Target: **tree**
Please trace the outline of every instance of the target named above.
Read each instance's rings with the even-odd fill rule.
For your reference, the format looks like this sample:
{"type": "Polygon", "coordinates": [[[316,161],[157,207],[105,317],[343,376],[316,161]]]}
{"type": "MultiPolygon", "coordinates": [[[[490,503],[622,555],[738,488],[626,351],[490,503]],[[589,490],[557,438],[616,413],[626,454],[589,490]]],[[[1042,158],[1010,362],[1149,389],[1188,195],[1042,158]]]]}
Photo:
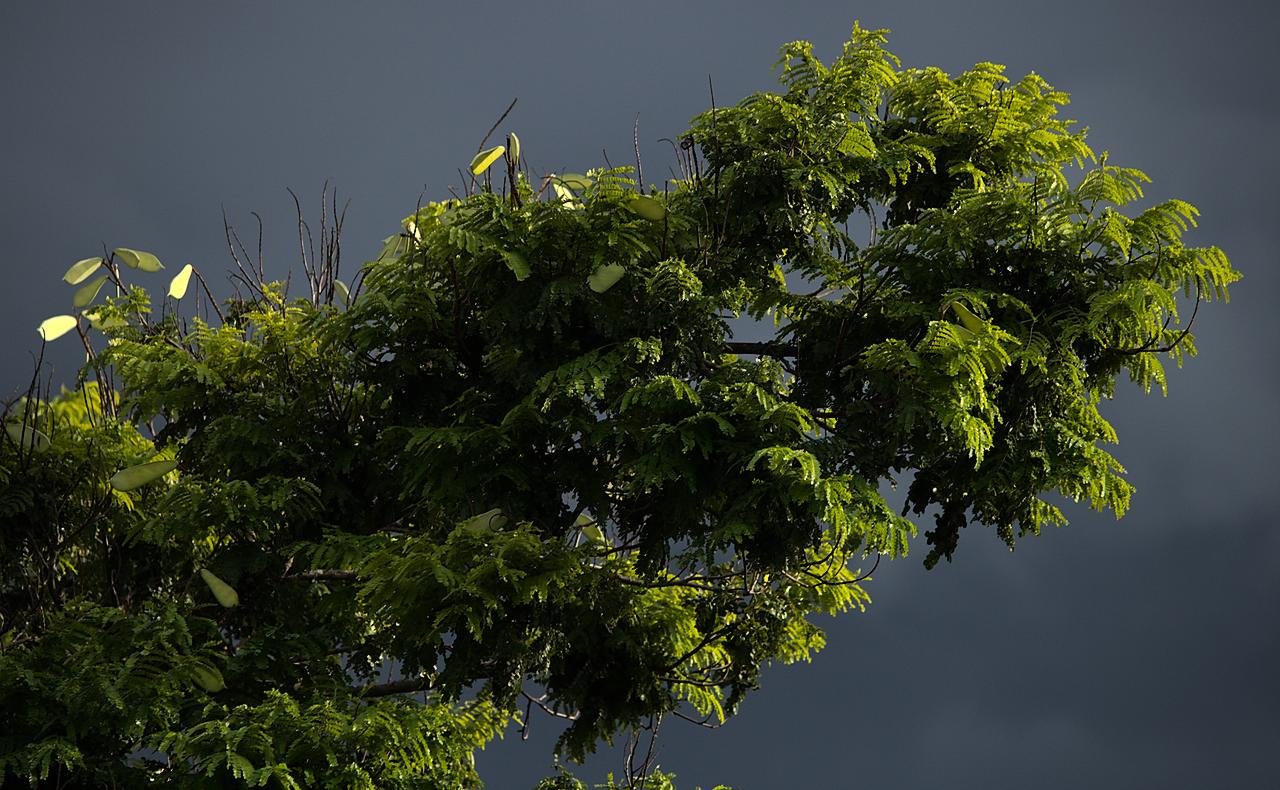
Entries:
{"type": "MultiPolygon", "coordinates": [[[[1160,354],[1180,363],[1194,351],[1191,323],[1202,300],[1223,299],[1238,276],[1221,250],[1182,243],[1197,211],[1174,199],[1126,215],[1148,177],[1096,155],[1058,111],[1068,98],[1033,73],[1014,84],[992,63],[952,77],[937,69],[902,69],[881,32],[855,28],[838,59],[824,66],[802,41],[781,48],[781,89],[698,115],[678,146],[682,178],[646,188],[640,166],[536,177],[527,171],[515,136],[475,157],[467,195],[418,208],[348,287],[339,280],[336,204],[314,239],[300,219],[308,297],[290,299],[231,234],[235,295],[219,303],[198,270],[182,268],[159,306],[132,279],[163,268],[152,254],[125,248],[71,267],[75,312],[41,324],[44,341],[75,331],[89,358],[76,385],[54,396],[36,386],[7,408],[0,450],[0,771],[33,784],[474,787],[473,749],[540,710],[569,720],[557,749],[575,761],[617,735],[632,737],[627,785],[647,781],[642,736],[674,717],[714,727],[734,712],[768,663],[807,660],[824,642],[810,616],[862,608],[876,563],[906,554],[915,516],[931,515],[926,565],[954,556],[965,524],[990,525],[1006,543],[1064,520],[1046,491],[1124,513],[1132,489],[1104,445],[1116,436],[1097,408],[1123,374],[1145,389],[1165,386],[1160,354]],[[771,341],[732,341],[727,316],[774,319],[771,341]],[[881,492],[909,479],[902,514],[881,492]]],[[[541,786],[583,786],[566,774],[541,786]]]]}

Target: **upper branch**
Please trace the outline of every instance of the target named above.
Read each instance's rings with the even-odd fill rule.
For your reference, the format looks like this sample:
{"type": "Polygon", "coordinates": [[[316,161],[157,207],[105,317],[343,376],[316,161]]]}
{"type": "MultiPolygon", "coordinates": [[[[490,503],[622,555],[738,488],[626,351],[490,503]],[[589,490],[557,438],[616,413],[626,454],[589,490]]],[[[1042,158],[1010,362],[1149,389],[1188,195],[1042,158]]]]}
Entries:
{"type": "Polygon", "coordinates": [[[726,341],[725,345],[732,354],[747,354],[761,356],[768,356],[780,359],[794,358],[799,354],[795,343],[771,342],[726,341]]]}

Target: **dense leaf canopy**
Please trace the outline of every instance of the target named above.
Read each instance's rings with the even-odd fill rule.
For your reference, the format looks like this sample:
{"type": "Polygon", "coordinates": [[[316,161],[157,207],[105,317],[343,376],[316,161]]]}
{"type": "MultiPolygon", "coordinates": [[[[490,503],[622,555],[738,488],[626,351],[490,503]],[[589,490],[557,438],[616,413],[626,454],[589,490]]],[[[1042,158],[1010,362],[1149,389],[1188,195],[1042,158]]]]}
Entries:
{"type": "Polygon", "coordinates": [[[990,525],[1007,544],[1064,518],[1043,496],[1053,492],[1122,514],[1132,490],[1105,447],[1116,435],[1097,410],[1121,377],[1164,389],[1160,357],[1194,354],[1187,304],[1222,298],[1236,275],[1221,250],[1183,245],[1196,210],[1175,199],[1128,212],[1148,178],[1096,155],[1059,111],[1068,99],[1034,74],[1013,83],[987,62],[953,78],[937,69],[902,69],[879,32],[856,28],[839,58],[824,66],[801,41],[782,48],[781,89],[698,115],[678,147],[682,178],[647,187],[634,167],[535,177],[526,170],[515,135],[474,157],[468,194],[419,208],[350,287],[339,281],[332,226],[320,232],[320,253],[303,257],[309,298],[291,298],[240,257],[234,297],[219,303],[197,268],[183,267],[158,306],[134,281],[162,268],[155,255],[125,248],[71,267],[75,312],[41,325],[46,341],[75,330],[91,355],[79,384],[55,397],[34,391],[8,408],[0,454],[0,770],[6,778],[67,784],[232,783],[294,787],[473,787],[473,752],[505,727],[547,711],[570,720],[559,748],[570,759],[675,716],[715,724],[733,712],[768,663],[807,660],[824,642],[812,616],[862,608],[873,563],[907,553],[913,514],[929,516],[927,565],[953,556],[965,524],[990,525]],[[773,320],[771,340],[734,341],[727,322],[737,314],[773,320]],[[881,492],[909,480],[902,513],[881,492]]]}

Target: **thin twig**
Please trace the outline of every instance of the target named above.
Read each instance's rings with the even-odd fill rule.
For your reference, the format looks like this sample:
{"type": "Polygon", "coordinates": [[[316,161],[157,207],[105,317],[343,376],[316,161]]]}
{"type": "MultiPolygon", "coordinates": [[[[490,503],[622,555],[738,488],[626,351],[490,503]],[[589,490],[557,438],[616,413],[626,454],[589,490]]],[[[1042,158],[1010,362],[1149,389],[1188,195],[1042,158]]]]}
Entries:
{"type": "Polygon", "coordinates": [[[1198,313],[1198,309],[1202,301],[1202,291],[1197,281],[1196,292],[1196,299],[1192,313],[1186,325],[1172,342],[1160,348],[1150,348],[1160,334],[1154,335],[1143,346],[1127,349],[1111,349],[1117,353],[1128,355],[1143,353],[1162,353],[1174,350],[1184,339],[1193,327],[1195,319],[1198,313]]]}
{"type": "Polygon", "coordinates": [[[633,145],[636,162],[636,178],[638,191],[643,195],[645,190],[638,134],[639,114],[637,114],[633,127],[633,145]]]}

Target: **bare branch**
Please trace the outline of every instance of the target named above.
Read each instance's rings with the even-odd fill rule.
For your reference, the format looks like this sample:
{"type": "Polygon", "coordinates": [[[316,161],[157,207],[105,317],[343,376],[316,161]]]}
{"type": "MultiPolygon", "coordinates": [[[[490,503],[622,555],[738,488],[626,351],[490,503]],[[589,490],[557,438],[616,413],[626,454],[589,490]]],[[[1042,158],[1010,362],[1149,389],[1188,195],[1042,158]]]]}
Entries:
{"type": "Polygon", "coordinates": [[[434,687],[433,679],[428,677],[419,677],[394,681],[367,687],[359,692],[361,697],[368,698],[375,698],[394,695],[415,693],[428,690],[434,687]]]}
{"type": "Polygon", "coordinates": [[[727,341],[726,346],[730,353],[773,357],[778,359],[793,358],[798,356],[798,349],[794,343],[766,342],[727,341]]]}
{"type": "Polygon", "coordinates": [[[555,710],[547,705],[540,699],[531,695],[522,689],[521,694],[527,699],[529,704],[536,705],[548,714],[558,718],[574,721],[578,719],[579,715],[577,712],[571,713],[566,713],[555,710]]]}

